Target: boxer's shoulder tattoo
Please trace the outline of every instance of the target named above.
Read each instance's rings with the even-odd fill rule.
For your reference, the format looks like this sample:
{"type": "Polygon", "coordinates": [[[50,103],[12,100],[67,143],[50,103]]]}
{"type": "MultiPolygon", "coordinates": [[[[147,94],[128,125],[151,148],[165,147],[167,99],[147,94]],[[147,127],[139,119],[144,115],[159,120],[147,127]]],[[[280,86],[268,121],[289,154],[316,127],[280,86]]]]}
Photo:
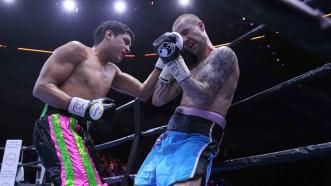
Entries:
{"type": "Polygon", "coordinates": [[[196,86],[197,82],[193,79],[189,81],[185,81],[186,87],[186,92],[190,97],[197,98],[202,101],[200,104],[204,105],[208,104],[222,87],[234,70],[234,65],[237,60],[236,56],[232,50],[228,48],[218,48],[213,51],[207,58],[205,62],[197,67],[198,73],[196,77],[196,81],[203,84],[208,84],[207,89],[201,89],[201,90],[194,88],[196,86]]]}
{"type": "Polygon", "coordinates": [[[237,58],[233,51],[229,48],[218,48],[213,51],[207,59],[206,58],[207,62],[206,68],[203,68],[200,73],[202,81],[203,80],[205,80],[215,86],[211,86],[211,88],[214,87],[217,89],[221,88],[230,75],[233,73],[234,69],[234,65],[237,60],[237,58]]]}

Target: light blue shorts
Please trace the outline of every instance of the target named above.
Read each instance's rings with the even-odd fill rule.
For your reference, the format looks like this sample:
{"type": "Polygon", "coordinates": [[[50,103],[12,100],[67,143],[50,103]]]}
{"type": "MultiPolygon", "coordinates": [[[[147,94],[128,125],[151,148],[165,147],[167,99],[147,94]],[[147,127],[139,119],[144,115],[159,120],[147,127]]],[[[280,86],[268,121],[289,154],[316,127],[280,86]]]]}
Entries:
{"type": "Polygon", "coordinates": [[[168,124],[168,130],[158,138],[154,146],[142,165],[135,178],[135,185],[142,186],[168,186],[177,183],[185,182],[202,178],[202,183],[206,185],[211,171],[212,162],[218,152],[219,146],[223,133],[223,129],[217,123],[198,117],[185,115],[181,113],[175,113],[171,118],[168,124]]]}

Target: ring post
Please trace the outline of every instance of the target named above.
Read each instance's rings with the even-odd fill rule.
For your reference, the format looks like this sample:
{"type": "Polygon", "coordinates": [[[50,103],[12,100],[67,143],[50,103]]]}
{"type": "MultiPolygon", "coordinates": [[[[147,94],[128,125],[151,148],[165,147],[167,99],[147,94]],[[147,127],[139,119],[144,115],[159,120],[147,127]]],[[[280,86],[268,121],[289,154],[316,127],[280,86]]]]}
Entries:
{"type": "Polygon", "coordinates": [[[135,132],[132,146],[131,147],[129,158],[128,157],[127,169],[125,173],[123,181],[121,185],[124,186],[128,185],[129,180],[130,176],[131,170],[136,159],[136,153],[138,148],[141,135],[141,108],[140,101],[136,98],[134,101],[134,132],[135,132]]]}

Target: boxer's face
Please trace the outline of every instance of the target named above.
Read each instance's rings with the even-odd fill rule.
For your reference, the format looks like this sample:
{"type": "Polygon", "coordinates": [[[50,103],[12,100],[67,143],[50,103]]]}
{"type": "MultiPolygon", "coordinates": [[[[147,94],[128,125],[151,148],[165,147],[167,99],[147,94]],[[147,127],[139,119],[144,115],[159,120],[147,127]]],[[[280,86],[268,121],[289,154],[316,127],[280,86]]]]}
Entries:
{"type": "Polygon", "coordinates": [[[118,34],[117,36],[113,35],[110,36],[110,41],[108,46],[109,56],[111,62],[116,63],[120,62],[125,56],[127,54],[130,52],[131,42],[131,38],[129,34],[125,33],[123,34],[118,34]]]}
{"type": "Polygon", "coordinates": [[[203,34],[204,28],[204,26],[202,22],[194,23],[190,23],[183,21],[175,26],[173,29],[173,31],[180,33],[183,38],[184,45],[184,49],[185,49],[191,52],[195,55],[201,55],[203,51],[203,47],[205,46],[206,42],[206,40],[203,34]]]}

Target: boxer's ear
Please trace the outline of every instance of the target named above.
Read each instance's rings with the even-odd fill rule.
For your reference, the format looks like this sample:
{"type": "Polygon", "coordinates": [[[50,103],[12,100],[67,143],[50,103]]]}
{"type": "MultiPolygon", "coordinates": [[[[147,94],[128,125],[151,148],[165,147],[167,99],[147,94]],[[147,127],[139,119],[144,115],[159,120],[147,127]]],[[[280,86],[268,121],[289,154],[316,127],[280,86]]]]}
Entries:
{"type": "Polygon", "coordinates": [[[200,21],[197,23],[199,28],[200,28],[201,31],[205,31],[205,26],[203,22],[201,21],[200,21]]]}
{"type": "Polygon", "coordinates": [[[114,35],[112,31],[113,30],[107,30],[105,34],[105,38],[109,40],[111,40],[112,37],[114,37],[114,35]]]}

